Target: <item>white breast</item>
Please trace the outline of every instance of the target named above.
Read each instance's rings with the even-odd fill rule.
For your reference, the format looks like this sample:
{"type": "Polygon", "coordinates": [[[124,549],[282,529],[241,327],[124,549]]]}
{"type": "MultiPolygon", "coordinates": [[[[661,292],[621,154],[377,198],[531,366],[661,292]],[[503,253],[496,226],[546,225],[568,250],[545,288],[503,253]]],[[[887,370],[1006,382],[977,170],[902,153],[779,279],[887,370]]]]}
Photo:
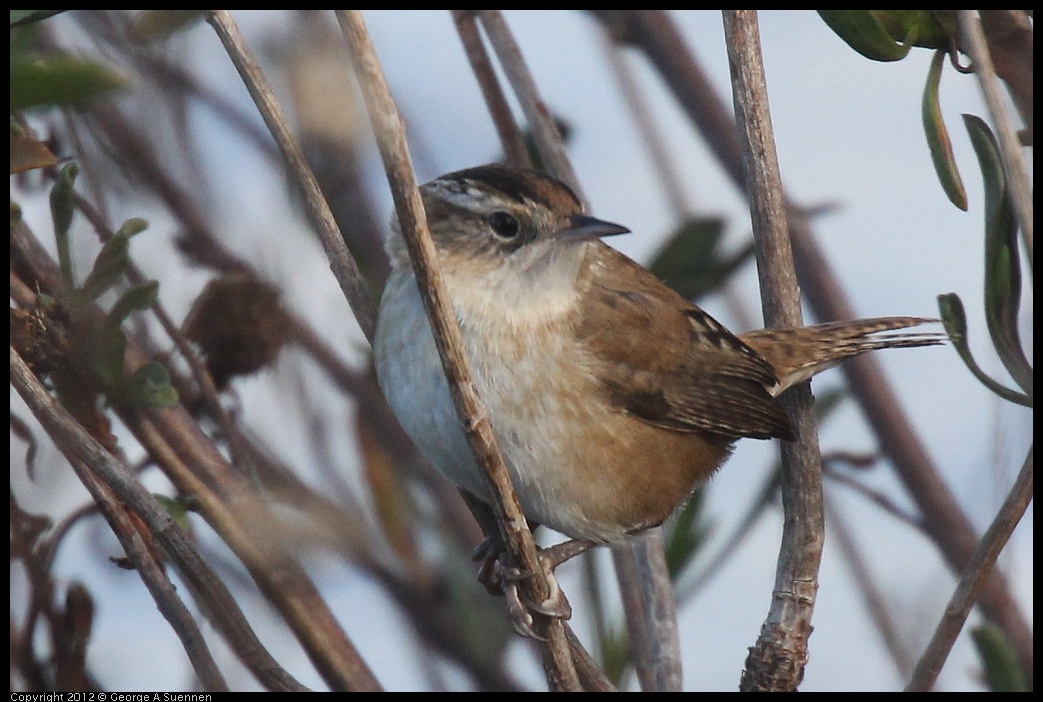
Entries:
{"type": "MultiPolygon", "coordinates": [[[[562,465],[561,447],[565,430],[560,418],[576,408],[561,407],[559,382],[567,380],[570,385],[588,372],[575,362],[582,357],[568,346],[572,337],[559,327],[575,303],[571,296],[574,272],[569,280],[543,277],[535,286],[527,276],[508,281],[498,276],[485,281],[470,280],[466,290],[448,286],[458,317],[467,320],[461,327],[477,390],[484,401],[524,512],[529,518],[552,527],[575,533],[578,515],[570,514],[562,497],[568,484],[568,466],[562,465]]],[[[382,299],[374,348],[378,379],[395,415],[419,448],[447,479],[488,501],[488,491],[460,427],[412,272],[399,268],[390,276],[382,299]]]]}

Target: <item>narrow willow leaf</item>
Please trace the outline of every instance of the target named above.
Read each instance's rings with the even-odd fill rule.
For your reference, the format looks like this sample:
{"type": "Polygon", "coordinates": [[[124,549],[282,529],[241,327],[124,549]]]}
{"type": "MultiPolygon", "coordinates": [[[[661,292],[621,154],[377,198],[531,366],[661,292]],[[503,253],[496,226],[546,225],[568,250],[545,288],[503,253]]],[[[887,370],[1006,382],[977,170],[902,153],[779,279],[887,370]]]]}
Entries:
{"type": "Polygon", "coordinates": [[[95,300],[120,280],[129,264],[129,241],[131,237],[141,232],[148,226],[145,219],[133,218],[126,221],[117,233],[105,243],[94,262],[92,270],[83,284],[82,293],[87,300],[95,300]]]}
{"type": "Polygon", "coordinates": [[[1030,692],[1032,687],[1020,665],[1016,651],[1002,630],[992,622],[987,622],[971,631],[974,643],[982,660],[986,681],[991,692],[1030,692]]]}
{"type": "Polygon", "coordinates": [[[598,641],[599,662],[604,673],[611,683],[618,687],[622,685],[627,672],[633,668],[633,664],[630,643],[625,628],[616,626],[604,632],[598,641]]]}
{"type": "Polygon", "coordinates": [[[990,377],[978,366],[969,348],[965,312],[961,299],[954,293],[938,295],[940,315],[945,329],[957,353],[974,376],[988,388],[1001,397],[1011,402],[1032,408],[1032,397],[1007,388],[990,377]]]}
{"type": "Polygon", "coordinates": [[[129,241],[127,237],[114,236],[104,244],[101,251],[95,260],[91,271],[84,282],[82,292],[85,298],[92,301],[97,299],[121,279],[129,263],[129,241]]]}
{"type": "Polygon", "coordinates": [[[134,311],[148,308],[155,304],[158,298],[158,291],[159,283],[155,281],[151,281],[132,287],[125,291],[106,316],[106,324],[110,326],[119,326],[134,311]]]}
{"type": "Polygon", "coordinates": [[[10,10],[10,27],[12,28],[41,21],[57,14],[64,12],[66,10],[10,10]]]}
{"type": "Polygon", "coordinates": [[[57,250],[61,275],[66,290],[73,290],[75,286],[75,278],[72,263],[69,238],[69,231],[75,210],[73,185],[78,172],[78,166],[74,163],[69,163],[61,171],[50,193],[50,205],[55,233],[57,250]]]}
{"type": "Polygon", "coordinates": [[[146,229],[149,225],[148,219],[140,218],[131,218],[126,220],[117,232],[115,236],[124,236],[128,238],[140,233],[146,229]]]}
{"type": "Polygon", "coordinates": [[[119,326],[104,324],[99,327],[93,340],[94,356],[93,363],[94,369],[105,392],[110,395],[119,392],[122,385],[127,338],[119,326]]]}
{"type": "Polygon", "coordinates": [[[1021,271],[1017,238],[1017,225],[1007,188],[997,142],[987,124],[981,119],[971,115],[963,116],[982,171],[985,191],[985,310],[989,332],[1001,361],[1019,386],[1032,395],[1033,371],[1023,351],[1018,323],[1021,293],[1021,271]]]}
{"type": "Polygon", "coordinates": [[[12,57],[10,64],[10,109],[14,111],[25,110],[33,107],[63,105],[74,105],[122,87],[126,84],[125,79],[107,67],[65,55],[56,55],[43,58],[34,58],[23,56],[12,57]]]}
{"type": "Polygon", "coordinates": [[[967,195],[955,161],[950,138],[942,116],[939,100],[939,88],[942,70],[946,53],[939,49],[932,60],[922,100],[922,120],[932,161],[942,187],[950,201],[961,210],[966,211],[968,207],[967,195]]]}
{"type": "Polygon", "coordinates": [[[665,532],[665,556],[671,579],[676,582],[695,560],[705,544],[709,532],[703,508],[703,490],[697,490],[687,504],[672,517],[665,532]]]}

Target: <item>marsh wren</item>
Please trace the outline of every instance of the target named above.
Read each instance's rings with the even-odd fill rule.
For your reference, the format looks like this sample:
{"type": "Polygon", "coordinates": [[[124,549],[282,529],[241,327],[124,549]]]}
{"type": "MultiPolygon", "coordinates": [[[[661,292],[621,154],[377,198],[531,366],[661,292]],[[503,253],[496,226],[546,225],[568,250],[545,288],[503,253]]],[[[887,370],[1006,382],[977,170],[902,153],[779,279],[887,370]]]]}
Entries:
{"type": "MultiPolygon", "coordinates": [[[[727,459],[735,442],[742,437],[794,439],[794,429],[775,398],[785,389],[846,358],[875,349],[939,344],[944,337],[930,333],[877,334],[930,321],[912,317],[881,318],[734,334],[600,238],[630,230],[583,214],[581,203],[566,185],[543,174],[488,164],[444,175],[420,187],[449,300],[454,308],[479,394],[485,403],[522,509],[530,521],[548,526],[568,536],[614,546],[633,533],[662,523],[727,459]]],[[[374,349],[379,382],[399,422],[436,469],[462,489],[489,504],[489,490],[460,427],[401,234],[393,233],[387,244],[393,268],[381,300],[374,349]]]]}

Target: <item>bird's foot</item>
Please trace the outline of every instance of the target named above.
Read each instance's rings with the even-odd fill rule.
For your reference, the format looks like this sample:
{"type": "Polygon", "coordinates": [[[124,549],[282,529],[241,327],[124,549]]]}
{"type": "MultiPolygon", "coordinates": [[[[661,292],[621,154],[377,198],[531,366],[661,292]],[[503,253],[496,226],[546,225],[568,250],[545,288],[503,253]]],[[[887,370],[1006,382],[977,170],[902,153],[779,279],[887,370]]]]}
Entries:
{"type": "Polygon", "coordinates": [[[548,592],[542,601],[534,602],[522,594],[519,583],[527,578],[535,576],[534,572],[522,570],[509,561],[509,557],[498,537],[487,537],[475,550],[474,559],[482,562],[478,578],[491,594],[502,594],[506,597],[508,614],[515,632],[524,637],[542,639],[535,631],[533,613],[566,621],[572,614],[572,608],[552,573],[557,566],[594,546],[593,542],[582,540],[573,540],[545,549],[540,549],[538,554],[540,566],[547,584],[548,592]]]}

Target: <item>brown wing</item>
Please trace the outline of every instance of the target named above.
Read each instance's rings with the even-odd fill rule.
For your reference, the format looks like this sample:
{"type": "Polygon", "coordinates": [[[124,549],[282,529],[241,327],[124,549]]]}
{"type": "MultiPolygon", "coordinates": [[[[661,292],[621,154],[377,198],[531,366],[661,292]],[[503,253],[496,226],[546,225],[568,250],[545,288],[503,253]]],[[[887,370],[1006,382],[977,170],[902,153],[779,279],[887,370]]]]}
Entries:
{"type": "Polygon", "coordinates": [[[599,377],[603,378],[611,402],[627,413],[649,424],[677,431],[704,431],[731,439],[743,437],[793,439],[793,430],[786,416],[768,391],[778,383],[771,366],[756,352],[705,313],[670,290],[646,270],[608,246],[596,242],[579,282],[586,290],[583,314],[576,331],[583,343],[593,352],[599,377]]]}

